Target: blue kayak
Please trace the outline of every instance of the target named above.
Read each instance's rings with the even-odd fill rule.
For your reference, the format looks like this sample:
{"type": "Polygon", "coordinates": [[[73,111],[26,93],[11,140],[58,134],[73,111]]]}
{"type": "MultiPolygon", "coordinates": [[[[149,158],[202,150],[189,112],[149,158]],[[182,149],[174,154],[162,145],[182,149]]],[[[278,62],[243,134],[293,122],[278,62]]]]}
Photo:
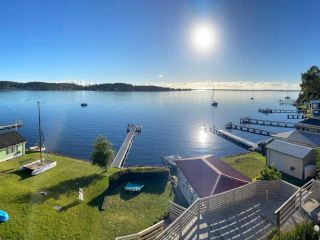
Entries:
{"type": "Polygon", "coordinates": [[[0,210],[0,222],[5,222],[9,220],[9,215],[5,212],[6,211],[0,210]]]}
{"type": "Polygon", "coordinates": [[[125,190],[132,192],[137,192],[141,191],[141,190],[144,186],[145,185],[141,185],[133,183],[128,182],[125,186],[125,188],[124,186],[125,190]]]}

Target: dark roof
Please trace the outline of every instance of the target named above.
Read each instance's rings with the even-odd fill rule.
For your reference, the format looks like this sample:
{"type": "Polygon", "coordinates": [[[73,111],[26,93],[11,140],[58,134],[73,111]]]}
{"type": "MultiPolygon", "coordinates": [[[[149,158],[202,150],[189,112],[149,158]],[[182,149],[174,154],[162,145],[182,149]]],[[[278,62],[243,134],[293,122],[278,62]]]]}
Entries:
{"type": "Polygon", "coordinates": [[[320,136],[319,134],[302,131],[297,130],[293,130],[288,132],[280,133],[273,135],[274,137],[282,139],[286,139],[287,141],[291,142],[308,146],[313,147],[315,147],[320,146],[320,136]]]}
{"type": "Polygon", "coordinates": [[[320,119],[313,118],[309,118],[309,119],[304,120],[298,123],[299,124],[305,124],[309,125],[320,126],[320,119]]]}
{"type": "Polygon", "coordinates": [[[0,133],[0,149],[6,148],[20,143],[26,142],[25,138],[24,138],[16,131],[9,131],[11,132],[0,133]]]}
{"type": "Polygon", "coordinates": [[[251,181],[250,179],[227,164],[221,161],[217,157],[209,156],[211,157],[180,159],[175,161],[176,164],[200,198],[223,192],[227,191],[232,189],[246,184],[251,181]]]}

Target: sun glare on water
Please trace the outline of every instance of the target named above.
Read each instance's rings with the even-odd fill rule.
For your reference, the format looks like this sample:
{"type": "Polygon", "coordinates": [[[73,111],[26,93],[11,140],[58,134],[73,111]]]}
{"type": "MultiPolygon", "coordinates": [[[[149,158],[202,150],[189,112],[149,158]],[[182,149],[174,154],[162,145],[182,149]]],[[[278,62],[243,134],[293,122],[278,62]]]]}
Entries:
{"type": "Polygon", "coordinates": [[[199,23],[194,25],[191,31],[191,43],[193,48],[198,52],[203,53],[207,53],[211,51],[214,47],[216,43],[217,37],[213,27],[208,23],[199,23]]]}

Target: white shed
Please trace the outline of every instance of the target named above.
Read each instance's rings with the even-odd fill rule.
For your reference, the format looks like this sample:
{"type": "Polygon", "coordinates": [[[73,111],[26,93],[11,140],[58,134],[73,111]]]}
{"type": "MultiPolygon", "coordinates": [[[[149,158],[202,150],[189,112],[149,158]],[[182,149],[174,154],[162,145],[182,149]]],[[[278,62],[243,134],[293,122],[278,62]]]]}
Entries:
{"type": "Polygon", "coordinates": [[[304,179],[311,176],[305,176],[305,170],[306,166],[309,166],[315,164],[315,156],[316,154],[314,149],[309,147],[278,140],[275,140],[266,146],[267,151],[266,153],[267,161],[267,165],[276,169],[284,173],[299,179],[304,179]]]}

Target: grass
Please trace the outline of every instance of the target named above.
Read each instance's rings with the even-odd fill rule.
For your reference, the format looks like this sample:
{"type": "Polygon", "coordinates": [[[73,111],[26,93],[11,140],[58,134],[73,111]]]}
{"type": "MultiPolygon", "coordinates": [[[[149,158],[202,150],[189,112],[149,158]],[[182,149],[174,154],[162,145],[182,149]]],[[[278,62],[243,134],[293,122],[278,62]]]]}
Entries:
{"type": "MultiPolygon", "coordinates": [[[[266,164],[266,159],[264,156],[259,153],[255,152],[248,152],[250,153],[246,153],[234,156],[221,158],[223,159],[220,159],[225,162],[246,176],[252,179],[260,174],[261,171],[265,168],[266,164]]],[[[306,183],[306,181],[295,178],[284,173],[281,173],[281,179],[297,186],[301,186],[306,183]]],[[[318,159],[320,165],[320,148],[318,150],[319,152],[318,159]]]]}
{"type": "Polygon", "coordinates": [[[108,185],[109,176],[119,170],[110,168],[106,173],[102,173],[101,169],[86,162],[56,155],[50,155],[50,159],[57,161],[57,167],[33,177],[23,174],[18,170],[21,165],[38,158],[38,154],[29,154],[15,160],[0,163],[0,208],[10,214],[10,221],[0,224],[0,239],[115,239],[115,237],[134,233],[150,226],[168,211],[168,200],[172,199],[171,185],[166,182],[154,180],[144,183],[145,187],[139,195],[125,194],[121,186],[113,190],[108,198],[108,205],[106,211],[99,211],[108,185]],[[84,188],[84,202],[78,202],[78,187],[84,188]],[[48,191],[48,196],[43,196],[38,192],[42,190],[48,191]],[[55,210],[54,206],[62,206],[62,211],[55,210]]]}
{"type": "Polygon", "coordinates": [[[250,152],[248,153],[242,154],[234,156],[221,158],[223,159],[220,159],[225,162],[231,166],[235,169],[242,173],[246,176],[252,179],[258,175],[265,167],[265,163],[266,163],[265,157],[260,154],[256,152],[250,152]]]}

